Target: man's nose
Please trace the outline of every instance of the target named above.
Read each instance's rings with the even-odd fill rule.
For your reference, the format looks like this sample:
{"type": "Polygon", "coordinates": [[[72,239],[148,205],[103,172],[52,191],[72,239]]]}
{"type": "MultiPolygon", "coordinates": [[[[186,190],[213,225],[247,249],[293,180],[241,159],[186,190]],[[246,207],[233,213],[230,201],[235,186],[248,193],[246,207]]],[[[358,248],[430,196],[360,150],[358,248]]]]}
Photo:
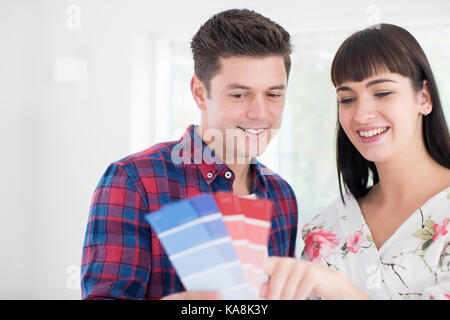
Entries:
{"type": "Polygon", "coordinates": [[[266,119],[268,114],[268,109],[267,102],[264,96],[262,95],[255,95],[251,101],[247,112],[247,117],[250,119],[255,120],[266,119]]]}

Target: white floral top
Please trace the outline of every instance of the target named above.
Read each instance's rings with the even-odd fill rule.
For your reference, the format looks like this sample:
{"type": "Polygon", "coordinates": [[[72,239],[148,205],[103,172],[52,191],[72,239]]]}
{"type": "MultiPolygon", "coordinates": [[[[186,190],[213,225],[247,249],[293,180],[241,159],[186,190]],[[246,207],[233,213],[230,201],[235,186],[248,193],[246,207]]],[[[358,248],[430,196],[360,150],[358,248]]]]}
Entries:
{"type": "Polygon", "coordinates": [[[357,201],[350,195],[344,197],[346,205],[339,198],[303,227],[302,232],[304,247],[302,258],[321,263],[340,271],[354,284],[374,299],[450,299],[450,224],[450,186],[430,199],[407,219],[385,243],[377,250],[368,227],[364,219],[357,201]]]}

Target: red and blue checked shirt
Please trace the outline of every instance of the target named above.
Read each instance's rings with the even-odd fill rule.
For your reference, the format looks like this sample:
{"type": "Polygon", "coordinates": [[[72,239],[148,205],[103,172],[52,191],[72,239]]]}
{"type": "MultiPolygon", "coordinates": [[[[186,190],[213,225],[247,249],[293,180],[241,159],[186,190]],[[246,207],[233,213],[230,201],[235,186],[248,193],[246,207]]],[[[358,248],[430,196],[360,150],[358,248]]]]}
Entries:
{"type": "MultiPolygon", "coordinates": [[[[191,124],[181,139],[173,142],[161,143],[111,164],[102,177],[93,195],[82,254],[81,275],[82,299],[158,299],[164,296],[185,290],[161,244],[144,217],[148,214],[159,209],[170,202],[191,197],[203,193],[210,193],[220,191],[232,192],[234,174],[226,165],[221,162],[195,132],[195,126],[191,124]]],[[[272,199],[274,206],[272,216],[268,248],[268,255],[287,256],[294,256],[297,228],[297,202],[293,191],[286,181],[257,161],[251,167],[254,177],[253,192],[259,197],[272,199]]]]}

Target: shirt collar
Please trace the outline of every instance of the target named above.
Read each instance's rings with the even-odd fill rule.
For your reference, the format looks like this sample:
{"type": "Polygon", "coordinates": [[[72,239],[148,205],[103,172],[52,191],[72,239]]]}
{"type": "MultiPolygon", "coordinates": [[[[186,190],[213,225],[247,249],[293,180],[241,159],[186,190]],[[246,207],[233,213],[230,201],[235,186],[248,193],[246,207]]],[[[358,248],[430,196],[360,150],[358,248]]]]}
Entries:
{"type": "MultiPolygon", "coordinates": [[[[209,148],[207,144],[202,139],[195,130],[198,126],[194,125],[190,125],[182,137],[180,141],[185,146],[185,150],[190,148],[190,163],[197,166],[207,184],[210,185],[218,176],[226,171],[232,171],[222,160],[215,155],[213,150],[209,148]]],[[[255,158],[254,158],[250,166],[254,176],[254,180],[252,193],[256,193],[260,197],[267,197],[267,178],[264,176],[274,174],[272,171],[263,165],[255,158]]]]}
{"type": "Polygon", "coordinates": [[[263,198],[267,198],[268,196],[267,194],[268,192],[267,175],[271,175],[275,174],[275,173],[266,167],[254,158],[255,162],[251,165],[251,169],[253,172],[254,176],[254,180],[252,189],[252,193],[255,193],[258,197],[263,198]]]}
{"type": "Polygon", "coordinates": [[[181,139],[181,143],[185,144],[185,149],[190,150],[190,158],[187,158],[191,164],[196,165],[200,171],[204,179],[208,185],[212,183],[220,173],[221,173],[225,170],[229,170],[222,160],[215,155],[213,150],[208,147],[208,146],[196,132],[197,125],[190,125],[186,131],[181,139]]]}

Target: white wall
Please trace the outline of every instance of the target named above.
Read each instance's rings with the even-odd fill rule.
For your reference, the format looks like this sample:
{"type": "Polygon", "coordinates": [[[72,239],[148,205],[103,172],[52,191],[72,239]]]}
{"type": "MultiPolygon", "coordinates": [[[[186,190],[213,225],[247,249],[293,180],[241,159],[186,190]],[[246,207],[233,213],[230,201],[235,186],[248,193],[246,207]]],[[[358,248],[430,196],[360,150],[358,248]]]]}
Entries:
{"type": "Polygon", "coordinates": [[[35,40],[40,36],[40,21],[39,17],[40,9],[38,5],[33,5],[2,3],[0,13],[0,37],[1,41],[0,78],[1,93],[0,98],[0,137],[1,155],[0,160],[1,172],[0,176],[2,183],[0,187],[1,208],[0,237],[0,249],[3,254],[0,265],[0,297],[18,297],[24,292],[31,290],[30,284],[33,280],[32,273],[28,272],[29,267],[33,265],[33,253],[31,249],[33,240],[30,234],[33,224],[33,215],[29,214],[29,207],[27,203],[34,202],[35,191],[31,181],[26,180],[32,175],[34,158],[34,138],[33,133],[36,123],[34,116],[38,101],[38,93],[34,86],[34,69],[35,63],[32,49],[39,43],[35,40]]]}
{"type": "Polygon", "coordinates": [[[248,7],[256,10],[280,23],[292,33],[309,33],[339,29],[351,31],[364,27],[371,16],[366,9],[371,5],[376,4],[383,19],[403,25],[448,25],[450,21],[450,5],[448,1],[289,1],[177,1],[45,0],[1,0],[0,5],[0,100],[1,181],[0,194],[1,200],[0,247],[2,259],[0,265],[0,299],[80,299],[77,277],[90,202],[95,186],[109,163],[137,150],[140,146],[156,142],[154,128],[149,125],[158,113],[154,95],[155,79],[150,76],[156,67],[144,58],[155,56],[151,43],[147,48],[145,39],[169,34],[188,41],[201,24],[215,12],[233,7],[248,7]],[[131,110],[147,111],[148,119],[140,122],[143,127],[148,124],[148,128],[140,131],[130,127],[130,119],[136,116],[131,110]],[[64,66],[77,69],[76,75],[64,80],[64,66]],[[69,5],[74,5],[81,10],[81,21],[76,19],[69,5]],[[148,68],[149,79],[139,72],[140,68],[148,68]],[[141,80],[148,82],[148,92],[144,86],[137,88],[141,80]],[[141,137],[140,144],[133,144],[134,136],[141,137]],[[142,101],[148,101],[148,111],[143,108],[142,101]],[[140,94],[142,99],[134,100],[140,94]]]}

